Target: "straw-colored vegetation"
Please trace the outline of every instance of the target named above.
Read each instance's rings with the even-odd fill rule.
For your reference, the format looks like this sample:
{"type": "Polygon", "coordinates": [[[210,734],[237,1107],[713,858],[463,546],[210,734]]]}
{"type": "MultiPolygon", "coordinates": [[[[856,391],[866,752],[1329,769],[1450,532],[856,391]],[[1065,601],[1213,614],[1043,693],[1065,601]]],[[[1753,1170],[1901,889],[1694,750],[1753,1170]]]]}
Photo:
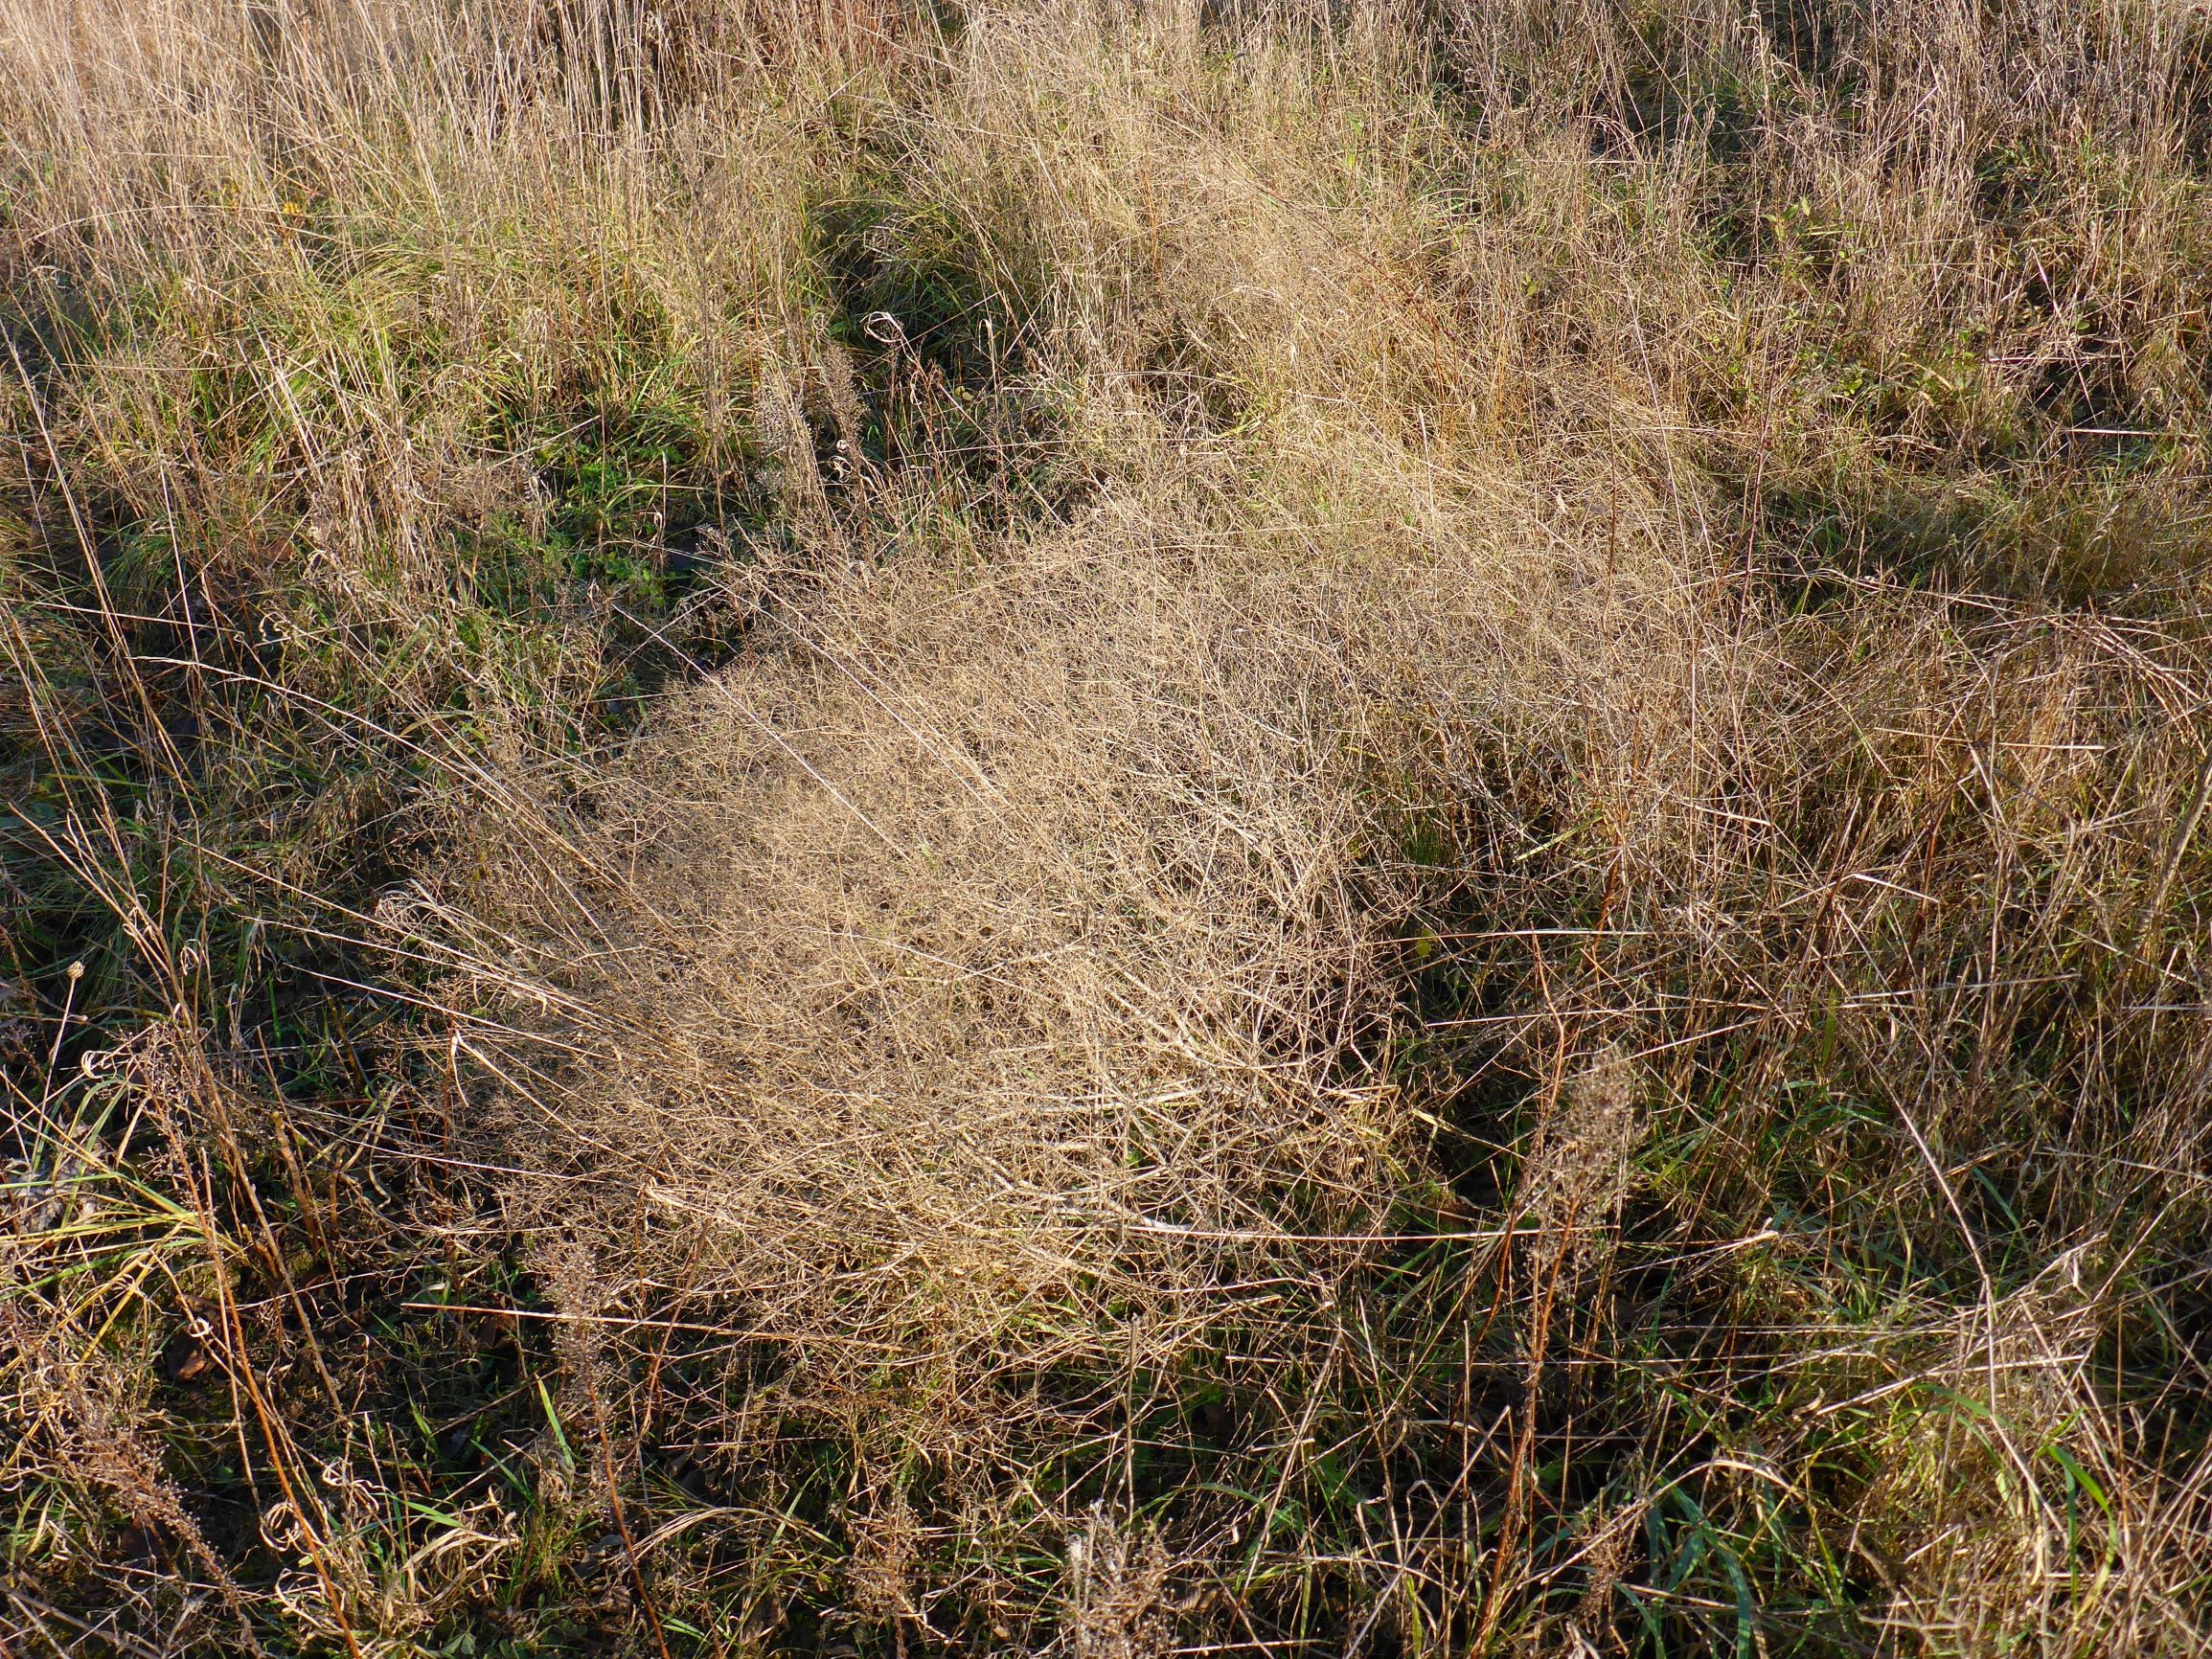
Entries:
{"type": "Polygon", "coordinates": [[[927,11],[881,0],[0,0],[0,1032],[8,1158],[0,1251],[0,1652],[431,1654],[2191,1654],[2212,1648],[2212,19],[2176,0],[1608,0],[1250,9],[1062,0],[927,11]]]}

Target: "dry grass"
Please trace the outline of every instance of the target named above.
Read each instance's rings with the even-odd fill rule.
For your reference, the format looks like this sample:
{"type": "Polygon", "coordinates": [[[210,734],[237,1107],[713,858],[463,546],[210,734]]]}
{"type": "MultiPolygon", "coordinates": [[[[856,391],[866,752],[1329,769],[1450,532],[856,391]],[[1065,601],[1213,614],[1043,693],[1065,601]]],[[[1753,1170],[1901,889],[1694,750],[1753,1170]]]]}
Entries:
{"type": "Polygon", "coordinates": [[[78,1651],[853,1651],[2201,1652],[2211,1552],[2203,1352],[2211,667],[2203,623],[2206,33],[2168,5],[1246,11],[1042,4],[946,15],[845,7],[0,2],[0,271],[10,317],[0,565],[8,605],[6,886],[8,1641],[78,1651]]]}

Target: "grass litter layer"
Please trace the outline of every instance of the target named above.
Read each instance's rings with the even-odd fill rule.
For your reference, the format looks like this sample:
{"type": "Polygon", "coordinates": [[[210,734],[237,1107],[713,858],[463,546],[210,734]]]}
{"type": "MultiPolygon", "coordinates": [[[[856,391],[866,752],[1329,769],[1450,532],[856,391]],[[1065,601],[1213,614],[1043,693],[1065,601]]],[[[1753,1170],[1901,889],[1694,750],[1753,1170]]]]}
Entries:
{"type": "Polygon", "coordinates": [[[0,1059],[7,1098],[0,1387],[5,1641],[85,1652],[2197,1652],[2205,1648],[2208,742],[2204,23],[2165,4],[1345,9],[757,7],[733,3],[0,0],[0,1059]]]}

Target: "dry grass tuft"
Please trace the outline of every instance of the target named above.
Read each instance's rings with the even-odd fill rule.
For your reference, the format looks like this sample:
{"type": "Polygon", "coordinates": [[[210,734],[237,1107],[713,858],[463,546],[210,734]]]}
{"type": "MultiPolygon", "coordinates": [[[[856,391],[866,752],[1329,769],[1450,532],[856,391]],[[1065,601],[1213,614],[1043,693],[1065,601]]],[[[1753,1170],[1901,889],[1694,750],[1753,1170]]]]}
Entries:
{"type": "Polygon", "coordinates": [[[1270,1282],[1298,1233],[1359,1233],[1378,1223],[1402,1129],[1390,1091],[1355,1080],[1386,1005],[1389,947],[1360,883],[1345,774],[1359,717],[1357,660],[1291,583],[1266,586],[1133,513],[1107,513],[1012,558],[952,570],[893,565],[764,623],[779,637],[662,718],[597,794],[586,856],[627,878],[595,928],[605,968],[563,988],[590,1004],[622,1057],[573,1080],[562,1114],[582,1161],[559,1167],[650,1210],[681,1239],[713,1239],[710,1280],[743,1289],[750,1323],[801,1337],[913,1332],[946,1354],[1004,1343],[1030,1358],[1135,1323],[1173,1352],[1177,1328],[1214,1315],[1186,1299],[1224,1274],[1270,1282]],[[1296,1187],[1310,1195],[1293,1216],[1274,1196],[1296,1187]]]}

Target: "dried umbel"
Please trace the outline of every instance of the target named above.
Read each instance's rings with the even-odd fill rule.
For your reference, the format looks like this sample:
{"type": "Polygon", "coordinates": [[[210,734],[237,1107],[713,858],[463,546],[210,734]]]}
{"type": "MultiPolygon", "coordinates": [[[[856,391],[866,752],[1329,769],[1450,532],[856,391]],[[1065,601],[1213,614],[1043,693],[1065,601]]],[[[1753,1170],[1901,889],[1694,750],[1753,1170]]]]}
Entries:
{"type": "Polygon", "coordinates": [[[566,1425],[548,1424],[535,1451],[552,1478],[569,1486],[585,1509],[597,1511],[620,1501],[609,1486],[610,1471],[626,1466],[628,1460],[614,1449],[616,1427],[609,1420],[613,1374],[601,1326],[609,1296],[590,1245],[581,1238],[556,1237],[540,1246],[535,1264],[556,1312],[554,1346],[560,1362],[558,1409],[566,1425]]]}
{"type": "Polygon", "coordinates": [[[1607,1046],[1591,1057],[1562,1088],[1559,1107],[1539,1131],[1524,1178],[1527,1208],[1544,1223],[1554,1249],[1577,1250],[1581,1231],[1608,1217],[1626,1192],[1630,1175],[1630,1158],[1647,1128],[1640,1102],[1640,1082],[1634,1064],[1618,1046],[1607,1046]]]}
{"type": "Polygon", "coordinates": [[[811,523],[825,518],[827,508],[818,457],[804,400],[788,371],[772,357],[762,365],[755,389],[753,411],[754,436],[764,455],[765,480],[776,498],[796,519],[811,523]]]}
{"type": "Polygon", "coordinates": [[[854,1543],[846,1574],[854,1605],[865,1615],[881,1622],[895,1622],[914,1615],[913,1576],[919,1555],[920,1521],[904,1491],[901,1489],[849,1523],[854,1543]]]}
{"type": "Polygon", "coordinates": [[[1117,1522],[1102,1507],[1093,1509],[1081,1530],[1066,1544],[1062,1618],[1064,1647],[1072,1659],[1157,1659],[1172,1648],[1172,1625],[1166,1601],[1170,1563],[1158,1537],[1117,1522]]]}
{"type": "MultiPolygon", "coordinates": [[[[75,1344],[66,1329],[34,1326],[8,1295],[0,1292],[0,1336],[6,1336],[12,1361],[10,1395],[0,1398],[24,1447],[73,1472],[148,1534],[181,1547],[232,1609],[242,1616],[246,1598],[221,1557],[213,1550],[175,1482],[165,1472],[161,1452],[142,1424],[144,1410],[130,1380],[106,1354],[75,1344]]],[[[12,1276],[13,1264],[0,1258],[0,1272],[12,1276]]]]}
{"type": "Polygon", "coordinates": [[[1645,1502],[1637,1498],[1594,1515],[1583,1542],[1585,1589],[1566,1622],[1567,1651],[1578,1659],[1584,1654],[1603,1651],[1612,1627],[1614,1595],[1633,1560],[1638,1542],[1637,1534],[1645,1513],[1645,1502]]]}
{"type": "Polygon", "coordinates": [[[807,377],[810,416],[819,408],[819,421],[835,433],[836,456],[833,467],[847,476],[858,465],[867,414],[851,354],[837,342],[826,338],[817,345],[807,377]]]}

